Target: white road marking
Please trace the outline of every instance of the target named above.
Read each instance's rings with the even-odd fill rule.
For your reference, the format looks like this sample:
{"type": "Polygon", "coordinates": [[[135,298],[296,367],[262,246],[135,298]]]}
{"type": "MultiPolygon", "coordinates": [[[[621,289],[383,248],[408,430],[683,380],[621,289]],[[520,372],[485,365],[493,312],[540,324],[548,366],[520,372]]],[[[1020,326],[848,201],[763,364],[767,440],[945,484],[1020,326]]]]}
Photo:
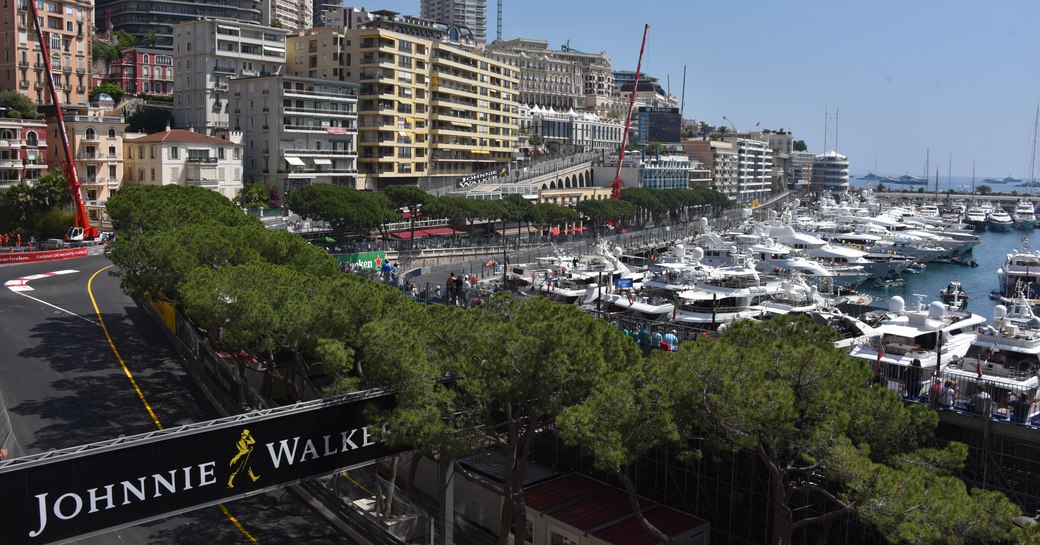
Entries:
{"type": "Polygon", "coordinates": [[[76,273],[80,271],[74,270],[61,270],[47,273],[31,275],[11,280],[6,281],[4,285],[12,291],[19,292],[30,291],[34,290],[27,283],[32,280],[36,280],[61,275],[76,273]]]}
{"type": "Polygon", "coordinates": [[[55,276],[76,273],[80,271],[75,270],[63,270],[26,276],[7,281],[3,284],[10,290],[22,296],[65,313],[74,316],[99,327],[99,323],[90,319],[50,303],[23,293],[34,290],[28,284],[29,281],[52,277],[55,276]]]}
{"type": "Polygon", "coordinates": [[[98,322],[92,320],[71,311],[62,308],[50,303],[23,293],[17,292],[19,295],[40,303],[83,320],[96,326],[101,326],[98,322]]]}

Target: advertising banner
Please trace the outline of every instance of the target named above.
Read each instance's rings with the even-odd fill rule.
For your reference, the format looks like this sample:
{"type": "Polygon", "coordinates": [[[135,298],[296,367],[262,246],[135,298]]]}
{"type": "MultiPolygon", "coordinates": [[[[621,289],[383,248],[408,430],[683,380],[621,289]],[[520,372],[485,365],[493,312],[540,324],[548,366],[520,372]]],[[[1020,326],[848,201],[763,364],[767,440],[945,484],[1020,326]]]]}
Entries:
{"type": "Polygon", "coordinates": [[[378,251],[374,252],[366,252],[349,254],[335,255],[336,259],[353,267],[355,265],[362,270],[379,270],[381,266],[386,260],[385,251],[378,251]]]}
{"type": "Polygon", "coordinates": [[[633,279],[629,278],[625,278],[623,279],[616,279],[615,282],[616,287],[622,289],[631,289],[633,286],[633,279]]]}
{"type": "Polygon", "coordinates": [[[377,438],[380,425],[371,424],[372,409],[391,409],[394,396],[380,390],[236,416],[102,443],[0,462],[0,488],[4,495],[4,509],[0,511],[0,544],[53,543],[96,534],[262,492],[371,462],[396,453],[377,438]]]}
{"type": "Polygon", "coordinates": [[[0,264],[25,263],[55,260],[77,257],[81,257],[89,255],[86,247],[80,248],[35,252],[0,253],[0,264]]]}

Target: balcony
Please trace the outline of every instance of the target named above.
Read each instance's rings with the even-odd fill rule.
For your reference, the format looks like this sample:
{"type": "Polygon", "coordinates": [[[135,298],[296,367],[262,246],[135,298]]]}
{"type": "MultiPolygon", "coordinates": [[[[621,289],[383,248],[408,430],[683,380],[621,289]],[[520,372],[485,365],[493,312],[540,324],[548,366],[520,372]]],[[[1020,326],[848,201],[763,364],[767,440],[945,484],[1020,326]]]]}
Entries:
{"type": "Polygon", "coordinates": [[[28,89],[29,87],[29,82],[26,80],[21,80],[19,83],[19,87],[23,89],[28,89]]]}
{"type": "Polygon", "coordinates": [[[29,65],[28,61],[26,60],[22,60],[18,62],[18,66],[23,68],[27,68],[29,65]]]}
{"type": "Polygon", "coordinates": [[[217,157],[190,157],[185,160],[189,164],[217,164],[217,157]]]}
{"type": "Polygon", "coordinates": [[[190,177],[184,181],[187,185],[201,187],[213,190],[219,188],[220,182],[219,180],[203,178],[192,178],[190,177]]]}
{"type": "MultiPolygon", "coordinates": [[[[213,72],[218,73],[235,74],[237,70],[233,67],[229,66],[224,66],[216,65],[213,72]]],[[[250,75],[256,75],[254,71],[249,71],[243,70],[242,73],[243,76],[250,75]],[[253,72],[249,74],[246,72],[253,72]]]]}

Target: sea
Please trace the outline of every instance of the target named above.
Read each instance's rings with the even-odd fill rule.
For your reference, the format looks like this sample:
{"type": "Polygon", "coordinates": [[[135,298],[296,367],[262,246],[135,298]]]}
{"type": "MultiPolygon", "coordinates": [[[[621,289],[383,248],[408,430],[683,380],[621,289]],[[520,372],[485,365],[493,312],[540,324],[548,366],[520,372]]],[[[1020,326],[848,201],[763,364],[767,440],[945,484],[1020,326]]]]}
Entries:
{"type": "Polygon", "coordinates": [[[966,309],[992,321],[994,308],[1001,301],[989,299],[990,292],[999,288],[997,269],[1002,266],[1008,253],[1015,249],[1030,248],[1040,248],[1040,229],[1026,231],[993,232],[985,231],[977,233],[983,241],[964,257],[965,261],[975,260],[979,266],[971,267],[954,263],[929,263],[917,274],[903,272],[899,277],[905,281],[905,286],[876,287],[871,279],[861,286],[861,291],[868,293],[874,298],[873,306],[887,307],[890,298],[897,295],[902,297],[908,306],[916,303],[918,294],[923,295],[925,304],[935,301],[941,301],[940,292],[951,280],[959,280],[968,296],[966,309]]]}
{"type": "MultiPolygon", "coordinates": [[[[861,291],[871,294],[874,299],[873,305],[886,307],[891,296],[901,296],[908,305],[915,304],[918,294],[923,295],[925,304],[941,299],[939,292],[952,280],[959,280],[968,295],[967,309],[992,321],[994,307],[1001,301],[989,299],[990,292],[999,288],[996,270],[1003,265],[1008,253],[1015,249],[1030,248],[1040,248],[1040,229],[1026,231],[1013,230],[1008,232],[979,231],[981,243],[965,256],[965,260],[974,260],[979,264],[975,268],[953,263],[930,263],[918,274],[904,272],[900,276],[906,284],[901,287],[878,288],[870,280],[861,286],[861,291]]],[[[970,194],[972,189],[972,176],[940,176],[939,189],[941,197],[948,190],[970,194]]],[[[989,185],[995,193],[1035,194],[1030,188],[1019,187],[1014,183],[989,185]]],[[[904,189],[915,191],[922,187],[929,193],[936,191],[934,177],[927,186],[913,185],[888,185],[888,189],[904,189]]],[[[877,186],[876,182],[863,180],[859,177],[866,173],[862,173],[855,178],[850,179],[850,186],[857,189],[877,186]]],[[[976,175],[975,184],[976,189],[986,177],[976,175]]],[[[991,176],[999,180],[1005,176],[991,176]]]]}
{"type": "MultiPolygon", "coordinates": [[[[938,193],[943,196],[949,191],[963,194],[972,192],[973,180],[971,176],[948,176],[940,173],[938,188],[938,193]]],[[[982,185],[988,185],[994,193],[1003,193],[1010,194],[1014,192],[1019,195],[1036,194],[1034,189],[1018,186],[1024,182],[998,183],[985,182],[986,176],[975,176],[974,185],[976,189],[982,185]]],[[[926,185],[909,185],[885,184],[886,190],[904,190],[916,192],[922,188],[925,193],[936,193],[934,174],[926,185]]],[[[877,181],[861,179],[866,173],[860,173],[850,178],[850,187],[854,189],[873,188],[877,187],[877,181]]],[[[1006,174],[1002,176],[992,176],[988,178],[999,180],[1007,176],[1006,174]]],[[[893,175],[882,173],[881,176],[888,176],[897,177],[903,174],[893,175]]],[[[924,177],[919,172],[917,177],[924,177]]]]}

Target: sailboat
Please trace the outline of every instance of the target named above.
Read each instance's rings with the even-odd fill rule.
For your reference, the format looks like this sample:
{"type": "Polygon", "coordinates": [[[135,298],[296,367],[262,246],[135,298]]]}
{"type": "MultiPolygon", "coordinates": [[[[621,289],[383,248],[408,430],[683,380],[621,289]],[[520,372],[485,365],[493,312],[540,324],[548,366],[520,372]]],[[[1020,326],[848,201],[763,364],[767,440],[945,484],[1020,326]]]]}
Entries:
{"type": "MultiPolygon", "coordinates": [[[[1033,203],[1027,199],[1022,199],[1017,204],[1012,214],[1013,221],[1015,229],[1024,230],[1032,230],[1036,225],[1036,217],[1033,203]]],[[[1037,134],[1040,129],[1040,103],[1038,103],[1034,121],[1034,129],[1029,182],[1025,185],[1031,188],[1035,186],[1035,168],[1036,156],[1037,134]]]]}

